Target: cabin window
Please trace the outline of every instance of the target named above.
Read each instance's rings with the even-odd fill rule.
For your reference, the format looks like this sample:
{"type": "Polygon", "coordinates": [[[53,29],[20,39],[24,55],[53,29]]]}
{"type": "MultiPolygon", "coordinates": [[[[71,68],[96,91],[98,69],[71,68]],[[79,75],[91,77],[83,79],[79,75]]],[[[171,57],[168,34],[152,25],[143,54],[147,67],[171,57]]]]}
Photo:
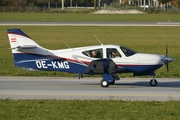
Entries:
{"type": "Polygon", "coordinates": [[[103,52],[102,51],[104,50],[100,49],[92,49],[94,50],[90,50],[82,52],[83,54],[89,57],[96,58],[103,58],[103,52]]]}
{"type": "Polygon", "coordinates": [[[121,55],[117,49],[115,48],[107,48],[106,50],[107,58],[116,58],[121,57],[121,55]]]}
{"type": "Polygon", "coordinates": [[[135,51],[125,47],[121,46],[120,49],[122,50],[126,57],[127,57],[131,56],[137,53],[136,51],[135,53],[135,51]]]}

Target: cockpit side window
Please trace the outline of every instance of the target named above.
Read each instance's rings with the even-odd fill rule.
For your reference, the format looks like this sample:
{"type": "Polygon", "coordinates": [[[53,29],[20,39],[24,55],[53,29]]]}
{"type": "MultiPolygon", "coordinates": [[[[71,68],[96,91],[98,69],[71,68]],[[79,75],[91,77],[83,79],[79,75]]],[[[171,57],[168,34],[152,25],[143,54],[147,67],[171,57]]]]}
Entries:
{"type": "Polygon", "coordinates": [[[135,51],[125,47],[121,46],[120,49],[122,50],[126,57],[127,57],[131,56],[137,53],[136,51],[135,53],[135,51]]]}
{"type": "Polygon", "coordinates": [[[94,50],[90,50],[82,52],[83,54],[89,57],[96,58],[103,58],[103,52],[102,51],[104,50],[100,49],[92,49],[94,50]]]}
{"type": "Polygon", "coordinates": [[[121,57],[121,55],[117,49],[115,48],[107,48],[106,50],[107,58],[114,58],[121,57]]]}

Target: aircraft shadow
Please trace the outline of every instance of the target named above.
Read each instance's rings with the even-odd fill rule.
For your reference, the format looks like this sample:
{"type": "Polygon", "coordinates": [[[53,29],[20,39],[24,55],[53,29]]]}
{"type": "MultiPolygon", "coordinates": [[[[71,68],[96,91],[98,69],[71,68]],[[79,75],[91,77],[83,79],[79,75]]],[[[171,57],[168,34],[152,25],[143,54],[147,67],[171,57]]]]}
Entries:
{"type": "MultiPolygon", "coordinates": [[[[112,86],[120,86],[129,87],[127,86],[132,87],[153,87],[151,86],[150,86],[149,82],[136,82],[128,83],[130,82],[126,83],[125,82],[121,83],[120,81],[118,82],[117,82],[112,86]]],[[[180,88],[180,81],[176,81],[172,82],[158,82],[157,86],[154,87],[169,87],[176,88],[174,87],[179,88],[180,88]]],[[[99,87],[99,82],[97,83],[92,83],[80,84],[83,85],[98,85],[99,87]]]]}

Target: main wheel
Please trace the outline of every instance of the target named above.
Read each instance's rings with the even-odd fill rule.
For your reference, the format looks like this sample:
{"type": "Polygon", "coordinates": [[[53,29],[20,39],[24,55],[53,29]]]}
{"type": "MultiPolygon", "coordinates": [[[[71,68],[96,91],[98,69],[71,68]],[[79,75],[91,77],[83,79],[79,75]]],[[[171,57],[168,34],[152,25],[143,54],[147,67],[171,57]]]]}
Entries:
{"type": "Polygon", "coordinates": [[[109,84],[106,80],[102,79],[100,82],[100,86],[103,87],[108,87],[109,85],[109,84]]]}
{"type": "Polygon", "coordinates": [[[156,86],[158,82],[157,81],[156,79],[151,79],[150,82],[151,87],[152,86],[156,86]]]}

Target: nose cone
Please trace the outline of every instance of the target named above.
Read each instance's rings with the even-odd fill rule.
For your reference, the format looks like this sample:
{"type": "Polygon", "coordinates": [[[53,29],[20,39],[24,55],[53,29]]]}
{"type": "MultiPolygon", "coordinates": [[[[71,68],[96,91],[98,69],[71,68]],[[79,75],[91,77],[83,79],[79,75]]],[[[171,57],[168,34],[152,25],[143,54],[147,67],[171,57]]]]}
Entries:
{"type": "Polygon", "coordinates": [[[169,62],[167,63],[174,61],[174,59],[170,57],[166,56],[164,57],[164,61],[169,62]]]}

